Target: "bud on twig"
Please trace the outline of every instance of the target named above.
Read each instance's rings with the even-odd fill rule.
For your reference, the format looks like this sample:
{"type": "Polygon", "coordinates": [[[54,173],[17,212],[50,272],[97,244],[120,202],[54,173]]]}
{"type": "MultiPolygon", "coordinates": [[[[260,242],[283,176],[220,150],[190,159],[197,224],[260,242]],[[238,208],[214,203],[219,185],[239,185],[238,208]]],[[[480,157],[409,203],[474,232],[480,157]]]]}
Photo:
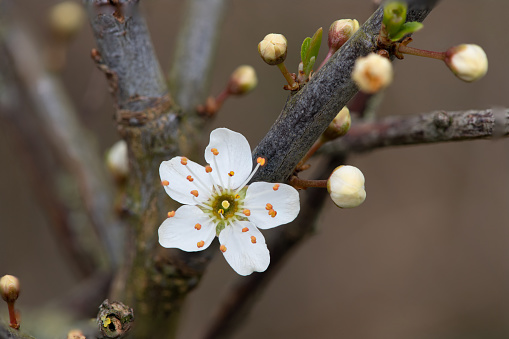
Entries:
{"type": "Polygon", "coordinates": [[[488,62],[486,54],[480,46],[473,44],[463,44],[450,48],[446,53],[445,60],[446,64],[457,77],[462,80],[467,82],[471,82],[481,79],[487,72],[488,66],[488,62]]]}
{"type": "Polygon", "coordinates": [[[362,173],[358,168],[351,166],[338,166],[333,172],[327,182],[327,188],[334,203],[341,208],[351,208],[356,207],[363,203],[366,197],[365,186],[364,188],[365,179],[362,173]]]}
{"type": "Polygon", "coordinates": [[[281,34],[276,34],[272,33],[267,35],[258,45],[258,51],[260,55],[265,62],[270,65],[276,65],[282,63],[286,59],[287,51],[287,41],[285,37],[281,34]]]}
{"type": "Polygon", "coordinates": [[[14,308],[15,301],[19,298],[20,287],[19,280],[15,276],[9,275],[4,275],[0,280],[0,293],[3,300],[7,302],[8,306],[9,315],[10,321],[10,327],[15,329],[19,329],[20,325],[18,319],[18,317],[14,308]]]}
{"type": "Polygon", "coordinates": [[[85,14],[82,5],[74,1],[64,1],[54,6],[49,14],[49,25],[54,34],[63,39],[68,39],[75,35],[82,27],[85,19],[85,14]]]}
{"type": "Polygon", "coordinates": [[[365,57],[361,57],[356,60],[352,74],[352,78],[361,91],[368,93],[375,93],[387,87],[392,82],[393,76],[393,71],[391,62],[386,58],[374,53],[372,53],[365,57]]]}
{"type": "Polygon", "coordinates": [[[233,95],[241,95],[245,94],[254,89],[257,85],[257,78],[256,73],[253,67],[248,65],[242,65],[237,68],[232,74],[229,81],[228,88],[229,93],[233,95]]]}
{"type": "Polygon", "coordinates": [[[109,149],[106,156],[106,160],[107,166],[110,171],[118,182],[120,182],[126,179],[128,175],[129,170],[128,161],[128,154],[127,143],[123,140],[119,140],[109,149]]]}
{"type": "Polygon", "coordinates": [[[342,136],[346,134],[350,128],[351,124],[351,118],[349,109],[345,106],[337,115],[329,125],[322,135],[322,138],[326,141],[330,141],[342,136]]]}
{"type": "Polygon", "coordinates": [[[330,51],[333,50],[332,54],[340,48],[359,28],[359,22],[355,19],[342,19],[334,21],[329,29],[328,36],[328,44],[330,51]]]}

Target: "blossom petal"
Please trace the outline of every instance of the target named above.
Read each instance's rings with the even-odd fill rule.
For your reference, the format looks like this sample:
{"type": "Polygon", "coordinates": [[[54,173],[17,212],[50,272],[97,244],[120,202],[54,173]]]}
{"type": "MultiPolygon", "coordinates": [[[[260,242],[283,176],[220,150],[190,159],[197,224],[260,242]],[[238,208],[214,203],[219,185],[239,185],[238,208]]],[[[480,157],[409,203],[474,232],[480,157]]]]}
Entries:
{"type": "Polygon", "coordinates": [[[284,184],[278,184],[263,182],[256,182],[248,186],[244,203],[244,208],[249,209],[251,213],[248,219],[260,229],[267,229],[291,222],[296,218],[300,210],[300,206],[299,195],[296,189],[291,186],[284,184]],[[276,212],[271,214],[271,209],[276,212]]]}
{"type": "Polygon", "coordinates": [[[211,243],[215,236],[215,226],[201,209],[195,206],[184,205],[175,211],[175,216],[166,219],[159,228],[158,232],[159,236],[159,242],[163,247],[170,248],[178,248],[185,251],[190,252],[200,251],[206,249],[211,243]]]}
{"type": "Polygon", "coordinates": [[[166,193],[174,200],[183,204],[194,205],[198,202],[206,201],[210,196],[213,187],[210,176],[206,172],[204,167],[183,157],[175,157],[170,160],[162,162],[159,169],[161,180],[162,182],[167,181],[167,185],[163,183],[166,193]],[[187,160],[187,165],[182,165],[182,159],[187,160]],[[194,196],[191,192],[197,190],[198,196],[194,196]]]}
{"type": "Polygon", "coordinates": [[[253,166],[250,147],[246,138],[241,134],[225,128],[218,128],[211,132],[210,138],[210,142],[205,151],[205,159],[213,169],[214,178],[219,185],[222,182],[226,187],[230,179],[229,188],[238,188],[248,177],[252,170],[253,166]],[[231,171],[235,172],[231,178],[228,174],[231,171]],[[212,150],[217,149],[218,154],[214,155],[212,150]],[[220,176],[220,181],[218,176],[220,176]]]}
{"type": "Polygon", "coordinates": [[[240,221],[224,228],[219,235],[219,241],[225,248],[223,255],[232,268],[240,275],[245,276],[250,274],[255,271],[262,272],[266,270],[270,262],[270,255],[262,233],[252,223],[245,221],[240,221]]]}

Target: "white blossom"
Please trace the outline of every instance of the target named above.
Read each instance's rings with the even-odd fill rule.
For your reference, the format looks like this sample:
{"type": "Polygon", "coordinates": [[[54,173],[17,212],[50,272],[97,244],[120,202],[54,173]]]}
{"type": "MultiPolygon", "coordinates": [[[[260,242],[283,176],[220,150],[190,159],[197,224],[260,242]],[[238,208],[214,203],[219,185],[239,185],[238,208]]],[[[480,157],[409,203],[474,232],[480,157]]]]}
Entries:
{"type": "Polygon", "coordinates": [[[262,272],[266,270],[270,261],[269,253],[263,234],[257,229],[268,229],[293,221],[300,211],[299,196],[297,191],[289,185],[263,182],[256,182],[246,185],[260,166],[265,164],[266,159],[258,158],[256,167],[253,171],[250,145],[244,136],[225,128],[220,128],[211,132],[210,142],[205,151],[205,159],[209,165],[204,167],[183,157],[177,157],[161,163],[160,168],[161,181],[168,195],[173,199],[185,205],[168,213],[168,217],[159,228],[159,242],[163,247],[179,249],[190,252],[205,250],[217,235],[219,239],[220,249],[230,266],[240,275],[248,275],[255,271],[262,272]]]}

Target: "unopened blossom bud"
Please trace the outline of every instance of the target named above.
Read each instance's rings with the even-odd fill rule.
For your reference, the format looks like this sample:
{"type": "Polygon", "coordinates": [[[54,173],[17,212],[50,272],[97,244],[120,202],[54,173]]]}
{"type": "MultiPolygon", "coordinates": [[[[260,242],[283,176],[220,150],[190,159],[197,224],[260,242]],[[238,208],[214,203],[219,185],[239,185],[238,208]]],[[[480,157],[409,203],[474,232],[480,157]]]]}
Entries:
{"type": "Polygon", "coordinates": [[[328,34],[328,45],[330,49],[337,51],[359,28],[359,24],[357,20],[353,19],[340,19],[342,20],[337,20],[330,26],[328,34]]]}
{"type": "Polygon", "coordinates": [[[257,78],[255,70],[252,66],[246,65],[240,66],[232,73],[228,87],[230,94],[239,95],[246,94],[257,86],[257,78]]]}
{"type": "Polygon", "coordinates": [[[347,166],[340,166],[335,169],[327,181],[327,188],[334,203],[341,208],[351,208],[356,207],[363,203],[366,197],[365,187],[364,186],[365,180],[361,171],[356,167],[345,165],[347,166]]]}
{"type": "Polygon", "coordinates": [[[15,276],[9,275],[4,275],[0,280],[0,293],[2,297],[7,303],[11,303],[15,302],[18,298],[20,290],[20,286],[19,281],[15,276]]]}
{"type": "Polygon", "coordinates": [[[86,338],[82,331],[78,329],[74,329],[70,331],[69,331],[67,335],[67,339],[86,339],[86,338]]]}
{"type": "Polygon", "coordinates": [[[346,134],[350,128],[351,124],[351,118],[350,114],[349,109],[345,106],[337,115],[329,125],[321,137],[327,141],[333,140],[346,134]]]}
{"type": "Polygon", "coordinates": [[[128,162],[128,156],[127,143],[123,140],[119,140],[109,149],[106,156],[106,160],[107,166],[110,171],[116,179],[121,180],[125,179],[127,177],[129,169],[128,162]]]}
{"type": "Polygon", "coordinates": [[[78,2],[72,1],[65,1],[53,6],[49,15],[49,24],[53,32],[64,38],[68,38],[72,36],[82,28],[85,18],[84,8],[78,2]]]}
{"type": "Polygon", "coordinates": [[[367,56],[358,58],[355,63],[352,73],[352,78],[361,91],[368,93],[375,93],[387,87],[392,82],[393,76],[393,70],[391,62],[386,58],[374,53],[372,53],[367,56]]]}
{"type": "Polygon", "coordinates": [[[488,67],[488,62],[486,54],[480,46],[473,44],[463,44],[451,48],[447,51],[445,61],[447,65],[456,76],[462,80],[468,82],[472,82],[481,78],[486,74],[488,67]]]}
{"type": "Polygon", "coordinates": [[[260,55],[265,62],[270,65],[276,65],[282,63],[286,59],[287,51],[287,41],[284,35],[271,33],[271,34],[266,35],[264,39],[258,44],[258,51],[260,55]]]}

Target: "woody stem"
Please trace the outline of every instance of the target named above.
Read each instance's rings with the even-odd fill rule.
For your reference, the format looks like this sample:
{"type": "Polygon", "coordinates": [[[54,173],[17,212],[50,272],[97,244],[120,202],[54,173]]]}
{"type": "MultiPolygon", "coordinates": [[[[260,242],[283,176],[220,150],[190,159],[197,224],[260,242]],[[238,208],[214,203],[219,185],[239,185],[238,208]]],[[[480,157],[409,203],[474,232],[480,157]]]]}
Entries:
{"type": "Polygon", "coordinates": [[[398,46],[398,50],[400,53],[419,56],[437,59],[440,60],[445,60],[446,54],[445,52],[437,52],[424,50],[411,47],[407,46],[408,45],[399,44],[398,46]]]}

